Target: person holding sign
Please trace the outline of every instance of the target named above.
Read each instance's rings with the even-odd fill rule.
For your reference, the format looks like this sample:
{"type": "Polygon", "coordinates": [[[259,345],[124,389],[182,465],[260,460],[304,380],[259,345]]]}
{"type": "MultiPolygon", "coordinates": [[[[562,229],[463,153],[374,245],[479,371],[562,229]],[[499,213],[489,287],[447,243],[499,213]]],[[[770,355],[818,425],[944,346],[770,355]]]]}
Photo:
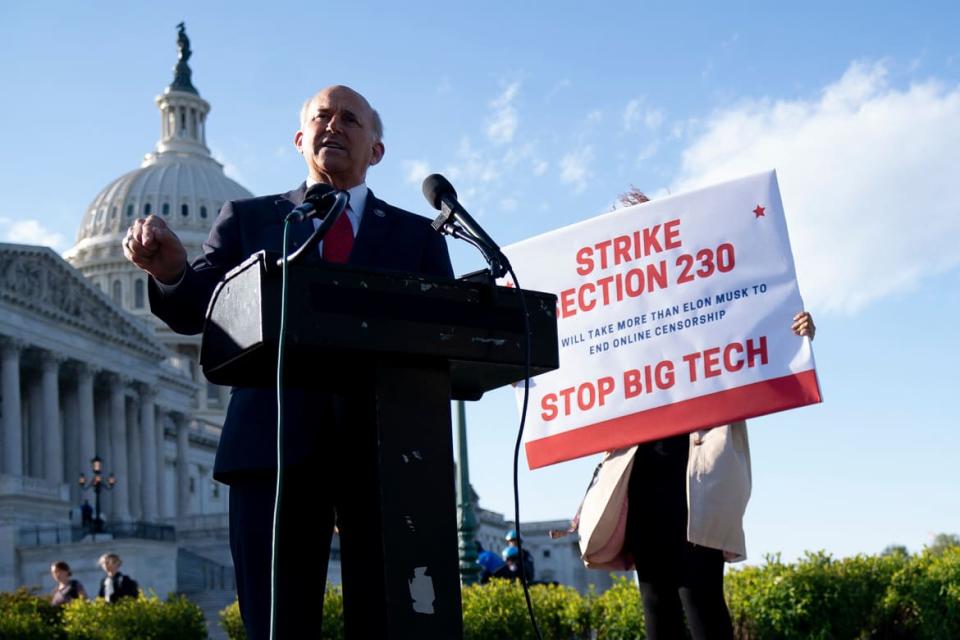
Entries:
{"type": "MultiPolygon", "coordinates": [[[[732,623],[723,593],[724,562],[744,560],[746,555],[742,521],[751,489],[751,474],[746,422],[738,422],[644,443],[637,446],[629,483],[625,551],[634,558],[644,610],[647,639],[654,640],[686,637],[684,617],[694,640],[733,639],[732,623]]],[[[805,311],[795,315],[791,329],[796,335],[813,339],[815,332],[812,316],[805,311]]]]}

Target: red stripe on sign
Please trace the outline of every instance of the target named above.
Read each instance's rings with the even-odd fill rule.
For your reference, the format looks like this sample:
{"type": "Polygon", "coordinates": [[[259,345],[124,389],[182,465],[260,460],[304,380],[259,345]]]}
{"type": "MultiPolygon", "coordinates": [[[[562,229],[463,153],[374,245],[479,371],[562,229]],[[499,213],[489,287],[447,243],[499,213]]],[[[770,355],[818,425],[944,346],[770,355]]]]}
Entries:
{"type": "Polygon", "coordinates": [[[815,370],[804,372],[751,384],[655,408],[530,441],[525,444],[529,468],[533,469],[599,452],[606,451],[718,425],[821,402],[821,396],[815,370]]]}

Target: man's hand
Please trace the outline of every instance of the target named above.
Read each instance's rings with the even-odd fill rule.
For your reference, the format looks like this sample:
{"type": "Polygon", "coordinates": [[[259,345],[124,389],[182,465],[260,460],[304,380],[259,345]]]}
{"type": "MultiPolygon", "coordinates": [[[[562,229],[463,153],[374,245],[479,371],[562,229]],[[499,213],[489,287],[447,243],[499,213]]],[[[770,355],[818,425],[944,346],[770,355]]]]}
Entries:
{"type": "Polygon", "coordinates": [[[791,328],[794,333],[800,336],[807,336],[812,340],[814,339],[816,328],[813,321],[812,316],[809,312],[803,311],[795,315],[791,328]]]}
{"type": "Polygon", "coordinates": [[[151,214],[145,219],[137,218],[128,230],[123,242],[123,249],[125,257],[138,267],[151,275],[163,284],[174,284],[180,279],[187,265],[187,254],[180,240],[161,218],[151,214]]]}

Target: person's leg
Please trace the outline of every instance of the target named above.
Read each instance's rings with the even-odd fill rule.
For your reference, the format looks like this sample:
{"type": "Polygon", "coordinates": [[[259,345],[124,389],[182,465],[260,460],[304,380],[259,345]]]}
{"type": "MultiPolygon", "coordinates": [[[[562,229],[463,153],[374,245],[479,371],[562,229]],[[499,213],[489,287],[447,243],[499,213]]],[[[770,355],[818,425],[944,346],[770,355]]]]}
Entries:
{"type": "Polygon", "coordinates": [[[666,640],[681,639],[686,636],[683,613],[676,583],[666,581],[658,582],[646,582],[641,581],[639,585],[644,611],[644,620],[647,640],[666,640]]]}
{"type": "Polygon", "coordinates": [[[336,398],[335,407],[337,418],[337,447],[342,453],[337,460],[339,482],[336,488],[336,520],[340,535],[341,571],[344,600],[344,628],[347,639],[385,638],[387,633],[386,606],[386,586],[384,580],[382,527],[380,506],[379,453],[374,408],[374,400],[371,394],[361,392],[350,396],[336,398]]]}
{"type": "Polygon", "coordinates": [[[686,637],[683,612],[679,596],[681,555],[686,536],[686,511],[685,476],[688,436],[681,436],[639,445],[628,487],[628,519],[626,537],[628,548],[634,557],[644,612],[647,637],[652,640],[669,640],[686,637]]]}
{"type": "Polygon", "coordinates": [[[721,551],[691,544],[687,542],[683,552],[683,572],[679,594],[691,633],[694,640],[732,640],[733,636],[732,624],[723,591],[724,558],[721,551]]]}
{"type": "MultiPolygon", "coordinates": [[[[318,636],[321,617],[316,614],[323,597],[333,518],[332,507],[317,491],[317,476],[305,469],[291,468],[284,475],[284,493],[281,503],[281,523],[278,550],[278,575],[279,579],[277,617],[278,638],[301,637],[305,629],[315,630],[318,636]],[[301,518],[306,512],[312,515],[309,527],[301,518]]],[[[271,567],[275,475],[272,471],[247,475],[230,486],[230,538],[242,618],[249,640],[269,639],[271,590],[272,586],[271,567]]]]}

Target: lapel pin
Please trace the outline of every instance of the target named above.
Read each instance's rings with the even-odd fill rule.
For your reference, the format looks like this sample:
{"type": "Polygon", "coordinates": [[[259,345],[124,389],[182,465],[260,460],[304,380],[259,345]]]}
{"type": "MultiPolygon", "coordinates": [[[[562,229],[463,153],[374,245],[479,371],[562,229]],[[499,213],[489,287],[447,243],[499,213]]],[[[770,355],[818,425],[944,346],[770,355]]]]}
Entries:
{"type": "Polygon", "coordinates": [[[376,207],[373,211],[373,213],[377,216],[382,218],[385,217],[385,213],[380,209],[376,207]]]}

